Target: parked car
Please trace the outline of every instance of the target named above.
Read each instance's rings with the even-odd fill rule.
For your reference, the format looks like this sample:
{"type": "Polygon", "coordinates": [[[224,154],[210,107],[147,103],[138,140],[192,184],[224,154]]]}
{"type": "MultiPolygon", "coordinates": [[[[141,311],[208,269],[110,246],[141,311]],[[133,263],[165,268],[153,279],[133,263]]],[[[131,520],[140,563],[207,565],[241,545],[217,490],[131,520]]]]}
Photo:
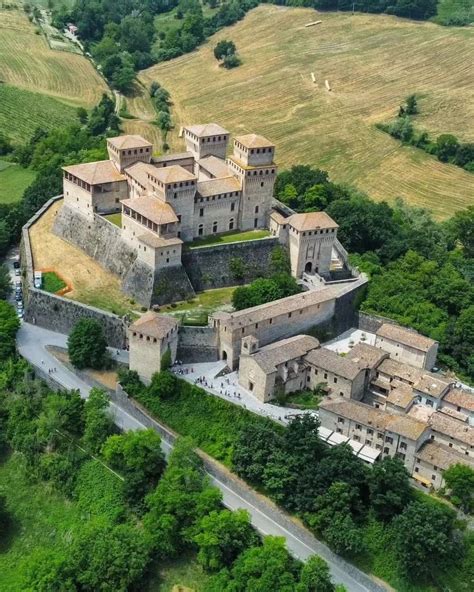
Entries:
{"type": "Polygon", "coordinates": [[[24,316],[24,311],[22,310],[18,310],[17,313],[18,316],[21,320],[24,316]]]}
{"type": "Polygon", "coordinates": [[[20,276],[20,270],[19,268],[15,268],[15,276],[20,276]]]}
{"type": "Polygon", "coordinates": [[[13,265],[15,269],[19,269],[20,267],[20,262],[19,260],[15,260],[13,264],[13,265]]]}
{"type": "Polygon", "coordinates": [[[22,301],[23,297],[21,290],[18,292],[16,292],[15,297],[16,300],[18,301],[22,301]]]}

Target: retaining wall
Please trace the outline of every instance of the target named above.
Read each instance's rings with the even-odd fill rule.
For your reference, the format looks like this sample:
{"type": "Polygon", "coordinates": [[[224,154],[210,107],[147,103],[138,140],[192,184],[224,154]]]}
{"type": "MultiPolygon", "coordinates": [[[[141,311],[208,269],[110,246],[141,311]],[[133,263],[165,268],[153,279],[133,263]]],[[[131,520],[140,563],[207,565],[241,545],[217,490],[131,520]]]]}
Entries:
{"type": "Polygon", "coordinates": [[[177,356],[179,360],[189,363],[209,362],[218,360],[217,333],[215,329],[211,327],[197,327],[179,326],[179,332],[178,349],[177,356]]]}
{"type": "Polygon", "coordinates": [[[367,313],[360,311],[358,313],[357,324],[358,328],[362,330],[367,332],[374,333],[384,324],[390,324],[400,326],[397,322],[392,319],[387,318],[382,316],[367,313]]]}
{"type": "Polygon", "coordinates": [[[251,241],[222,244],[183,250],[182,262],[195,290],[199,291],[235,285],[239,283],[248,283],[259,277],[268,275],[271,259],[271,254],[274,248],[279,244],[277,238],[270,237],[251,241]],[[236,277],[235,272],[232,268],[233,259],[242,261],[244,273],[242,277],[236,277]]]}

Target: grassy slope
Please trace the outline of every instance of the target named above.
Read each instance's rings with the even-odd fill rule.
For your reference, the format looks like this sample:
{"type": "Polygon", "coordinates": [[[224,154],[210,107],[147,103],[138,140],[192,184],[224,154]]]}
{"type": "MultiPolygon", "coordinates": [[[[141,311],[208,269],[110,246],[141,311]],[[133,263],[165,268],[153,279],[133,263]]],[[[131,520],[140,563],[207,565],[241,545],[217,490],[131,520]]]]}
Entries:
{"type": "Polygon", "coordinates": [[[38,125],[45,127],[54,127],[74,119],[77,106],[91,107],[96,104],[107,87],[86,58],[80,55],[64,52],[51,50],[42,35],[35,34],[35,26],[30,23],[21,8],[8,10],[0,8],[0,80],[7,85],[0,84],[0,129],[16,140],[25,140],[38,125]],[[35,92],[29,95],[23,91],[35,92]]]}
{"type": "Polygon", "coordinates": [[[283,167],[298,163],[310,163],[328,169],[333,179],[354,184],[376,199],[404,197],[411,203],[432,208],[437,216],[444,217],[467,205],[472,198],[472,175],[457,167],[440,163],[432,157],[414,148],[408,148],[373,127],[376,122],[389,120],[396,114],[399,104],[408,94],[419,93],[422,115],[417,118],[417,125],[434,133],[451,132],[466,140],[474,140],[474,133],[469,123],[474,118],[474,71],[466,58],[472,51],[474,31],[470,29],[454,29],[387,16],[338,13],[321,13],[321,26],[306,29],[303,24],[314,19],[314,11],[264,5],[254,10],[241,22],[216,34],[208,43],[197,51],[146,70],[139,76],[146,87],[155,79],[171,92],[174,107],[175,131],[168,137],[173,149],[183,150],[182,141],[176,137],[181,124],[216,120],[236,134],[254,131],[270,137],[277,144],[277,161],[283,167]],[[212,54],[216,41],[223,38],[232,39],[236,44],[244,65],[229,72],[219,68],[212,54]],[[325,79],[330,81],[332,92],[325,90],[325,79]],[[310,73],[315,73],[317,84],[312,83],[310,73]]]}
{"type": "MultiPolygon", "coordinates": [[[[29,169],[25,169],[15,164],[5,163],[9,165],[4,168],[0,166],[0,203],[11,203],[19,200],[23,193],[27,186],[28,187],[35,177],[35,173],[29,169]]],[[[1,109],[1,88],[0,86],[0,111],[1,109]]]]}
{"type": "Polygon", "coordinates": [[[7,503],[12,521],[7,537],[2,537],[2,545],[0,549],[0,591],[5,592],[17,592],[23,589],[24,564],[33,553],[42,550],[46,552],[55,549],[62,549],[68,544],[81,518],[80,513],[76,506],[55,493],[45,484],[34,484],[27,481],[21,468],[20,457],[15,455],[7,460],[3,458],[0,464],[0,488],[7,497],[7,503]]]}

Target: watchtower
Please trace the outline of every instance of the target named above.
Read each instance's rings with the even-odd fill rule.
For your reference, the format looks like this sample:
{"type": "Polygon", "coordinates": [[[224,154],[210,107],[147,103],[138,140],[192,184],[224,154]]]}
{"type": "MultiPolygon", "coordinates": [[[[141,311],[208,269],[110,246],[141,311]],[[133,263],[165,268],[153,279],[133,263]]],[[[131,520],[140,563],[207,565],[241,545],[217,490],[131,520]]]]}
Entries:
{"type": "Polygon", "coordinates": [[[263,228],[267,228],[272,205],[273,191],[277,173],[277,167],[274,162],[275,145],[262,136],[253,134],[235,137],[233,155],[226,160],[234,176],[241,182],[242,190],[242,197],[239,215],[239,229],[244,230],[263,228]]]}
{"type": "Polygon", "coordinates": [[[139,161],[150,163],[152,152],[152,144],[139,135],[125,135],[107,139],[107,149],[110,159],[121,173],[127,166],[139,161]]]}
{"type": "Polygon", "coordinates": [[[229,138],[229,132],[219,125],[214,123],[208,123],[209,124],[187,126],[183,128],[183,132],[187,151],[192,152],[196,162],[205,156],[212,155],[224,160],[226,156],[227,146],[229,138]]]}

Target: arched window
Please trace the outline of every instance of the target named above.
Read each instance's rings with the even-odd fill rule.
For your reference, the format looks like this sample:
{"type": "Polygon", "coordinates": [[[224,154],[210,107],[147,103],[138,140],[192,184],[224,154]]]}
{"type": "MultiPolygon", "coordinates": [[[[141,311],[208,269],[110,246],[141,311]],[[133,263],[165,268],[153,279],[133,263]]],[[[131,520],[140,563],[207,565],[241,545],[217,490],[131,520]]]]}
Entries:
{"type": "Polygon", "coordinates": [[[217,233],[218,224],[217,221],[214,221],[213,223],[213,227],[212,229],[213,233],[217,233]]]}
{"type": "Polygon", "coordinates": [[[229,221],[229,230],[233,230],[234,228],[234,218],[231,218],[229,221]]]}
{"type": "Polygon", "coordinates": [[[200,224],[198,228],[198,235],[201,236],[203,235],[203,224],[200,224]]]}

